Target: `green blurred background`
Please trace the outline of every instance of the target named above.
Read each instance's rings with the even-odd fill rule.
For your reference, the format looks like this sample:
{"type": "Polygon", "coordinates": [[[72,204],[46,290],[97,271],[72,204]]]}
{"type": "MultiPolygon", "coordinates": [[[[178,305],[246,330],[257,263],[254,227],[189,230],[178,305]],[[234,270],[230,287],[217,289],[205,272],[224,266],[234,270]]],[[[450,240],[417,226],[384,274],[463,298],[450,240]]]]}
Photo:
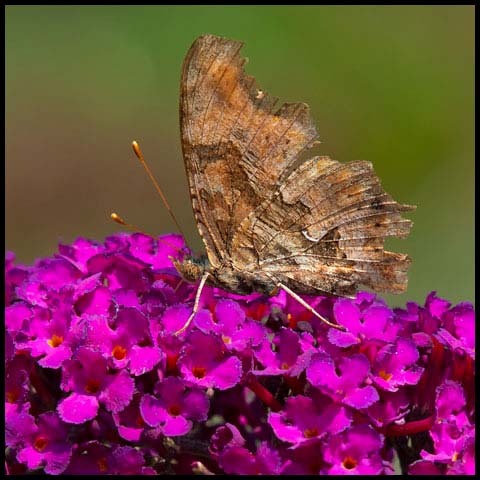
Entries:
{"type": "Polygon", "coordinates": [[[317,152],[344,161],[363,159],[372,161],[386,190],[399,202],[418,205],[410,238],[406,240],[389,240],[388,246],[413,256],[408,293],[400,296],[386,296],[392,305],[400,305],[409,299],[421,301],[432,288],[452,301],[473,300],[474,288],[474,6],[6,6],[6,248],[15,251],[19,262],[30,263],[36,258],[53,254],[58,241],[69,242],[80,236],[100,240],[121,228],[109,220],[111,210],[150,233],[165,233],[176,229],[129,146],[133,139],[138,140],[193,248],[202,249],[191,211],[179,140],[178,101],[180,70],[185,53],[198,34],[211,33],[245,41],[243,52],[250,60],[246,71],[257,78],[259,86],[285,101],[301,101],[309,103],[323,143],[317,152]]]}

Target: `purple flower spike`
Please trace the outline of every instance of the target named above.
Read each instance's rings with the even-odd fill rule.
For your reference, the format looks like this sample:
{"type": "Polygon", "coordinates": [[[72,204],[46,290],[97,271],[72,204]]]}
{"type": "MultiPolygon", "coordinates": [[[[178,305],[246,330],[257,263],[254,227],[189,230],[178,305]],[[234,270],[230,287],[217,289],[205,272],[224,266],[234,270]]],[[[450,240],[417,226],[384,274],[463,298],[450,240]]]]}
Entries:
{"type": "Polygon", "coordinates": [[[296,445],[315,438],[319,438],[329,434],[335,435],[349,427],[352,420],[351,412],[343,406],[334,403],[326,397],[319,397],[314,399],[300,395],[288,398],[284,410],[279,413],[270,413],[268,420],[278,438],[289,443],[296,445]]]}
{"type": "Polygon", "coordinates": [[[22,463],[26,463],[29,469],[35,469],[43,466],[45,473],[54,475],[62,473],[68,465],[72,450],[72,446],[67,441],[68,426],[62,422],[56,413],[52,412],[48,412],[39,416],[38,420],[37,427],[31,434],[28,442],[24,448],[20,449],[17,455],[17,459],[22,463]]]}
{"type": "Polygon", "coordinates": [[[179,235],[162,236],[166,243],[142,234],[114,234],[101,243],[79,238],[70,245],[60,245],[58,254],[37,261],[31,266],[15,265],[13,253],[5,256],[5,466],[7,475],[156,475],[185,474],[316,475],[339,474],[387,475],[394,474],[469,475],[475,474],[475,314],[471,302],[452,305],[432,292],[422,306],[411,301],[402,309],[390,309],[384,300],[370,292],[359,292],[354,299],[314,296],[304,298],[319,314],[344,326],[345,332],[330,328],[284,291],[271,298],[256,292],[245,297],[206,285],[201,296],[199,308],[188,328],[177,335],[191,314],[198,285],[183,281],[171,261],[191,254],[179,235]]]}
{"type": "Polygon", "coordinates": [[[366,356],[362,354],[356,354],[349,358],[342,358],[338,367],[339,374],[337,374],[335,363],[331,357],[324,353],[314,354],[307,370],[307,378],[313,386],[317,387],[324,393],[328,395],[333,399],[357,409],[366,408],[378,401],[379,397],[376,389],[370,385],[362,386],[369,374],[370,370],[370,365],[366,356]]]}
{"type": "Polygon", "coordinates": [[[378,475],[384,473],[384,463],[380,453],[383,446],[383,436],[379,434],[368,425],[359,425],[353,427],[340,435],[330,437],[324,449],[324,459],[330,466],[326,473],[330,475],[378,475]]]}
{"type": "Polygon", "coordinates": [[[187,344],[184,352],[179,359],[177,363],[179,369],[184,379],[199,386],[206,387],[213,387],[223,390],[233,387],[239,382],[242,372],[242,366],[240,360],[234,356],[229,356],[226,352],[222,342],[215,338],[204,334],[199,331],[194,331],[189,335],[187,344]]]}
{"type": "Polygon", "coordinates": [[[167,377],[157,386],[156,391],[157,397],[148,394],[143,396],[140,403],[140,410],[142,417],[147,424],[153,427],[161,426],[162,432],[167,436],[177,436],[184,435],[189,432],[192,427],[192,420],[197,421],[202,421],[206,420],[209,406],[208,398],[204,392],[198,389],[186,389],[184,382],[176,377],[167,377]]]}

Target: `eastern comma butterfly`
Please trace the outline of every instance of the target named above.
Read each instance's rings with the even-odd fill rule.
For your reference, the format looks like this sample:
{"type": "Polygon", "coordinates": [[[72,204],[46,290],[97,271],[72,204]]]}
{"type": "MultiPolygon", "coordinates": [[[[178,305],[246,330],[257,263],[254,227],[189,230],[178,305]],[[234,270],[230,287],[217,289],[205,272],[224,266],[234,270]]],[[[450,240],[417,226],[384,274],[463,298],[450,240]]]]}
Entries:
{"type": "Polygon", "coordinates": [[[205,283],[239,294],[258,292],[271,295],[282,288],[329,325],[339,327],[325,320],[297,294],[351,296],[361,284],[377,291],[398,293],[406,290],[409,256],[384,250],[384,241],[387,236],[406,237],[413,223],[400,215],[416,207],[397,203],[383,189],[369,161],[341,163],[326,156],[318,156],[302,161],[299,155],[316,144],[318,134],[305,103],[286,103],[277,108],[276,99],[257,87],[255,80],[244,72],[245,59],[240,56],[241,42],[205,34],[194,42],[187,54],[182,68],[180,103],[181,140],[192,205],[198,229],[206,248],[206,256],[174,260],[175,267],[185,280],[192,282],[201,279],[192,316],[179,332],[184,331],[197,311],[201,291],[205,283]]]}

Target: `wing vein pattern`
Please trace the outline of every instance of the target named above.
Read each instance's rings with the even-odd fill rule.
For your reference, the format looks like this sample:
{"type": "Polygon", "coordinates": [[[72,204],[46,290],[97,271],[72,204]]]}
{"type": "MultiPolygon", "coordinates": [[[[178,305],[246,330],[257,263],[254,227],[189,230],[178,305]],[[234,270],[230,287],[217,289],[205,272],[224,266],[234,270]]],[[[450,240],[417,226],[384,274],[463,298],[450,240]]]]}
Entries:
{"type": "Polygon", "coordinates": [[[339,295],[352,295],[361,284],[378,291],[400,292],[406,290],[409,256],[384,250],[384,241],[388,236],[406,237],[413,223],[400,215],[414,207],[397,203],[382,187],[369,161],[341,163],[328,157],[301,158],[302,153],[316,144],[318,135],[307,105],[303,103],[286,103],[276,110],[277,99],[258,88],[254,79],[244,72],[245,59],[239,55],[243,43],[206,34],[197,39],[188,52],[182,69],[180,115],[183,152],[194,213],[212,268],[219,268],[227,264],[235,271],[253,272],[269,281],[282,282],[304,294],[329,293],[339,295]]]}

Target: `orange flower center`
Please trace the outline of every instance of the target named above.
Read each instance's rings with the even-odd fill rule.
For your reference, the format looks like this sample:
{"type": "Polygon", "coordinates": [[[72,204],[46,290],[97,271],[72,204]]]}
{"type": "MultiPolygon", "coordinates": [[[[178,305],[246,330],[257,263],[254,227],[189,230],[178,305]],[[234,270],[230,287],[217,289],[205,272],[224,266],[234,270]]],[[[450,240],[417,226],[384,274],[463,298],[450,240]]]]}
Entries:
{"type": "Polygon", "coordinates": [[[342,463],[342,465],[345,469],[350,470],[354,469],[357,465],[358,462],[356,460],[349,456],[347,456],[342,463]]]}
{"type": "Polygon", "coordinates": [[[123,360],[126,356],[127,350],[121,346],[120,345],[116,345],[113,349],[112,352],[112,356],[117,360],[123,360]]]}
{"type": "Polygon", "coordinates": [[[47,344],[53,348],[55,348],[62,344],[64,340],[64,338],[55,334],[47,341],[47,344]]]}
{"type": "Polygon", "coordinates": [[[100,382],[97,380],[89,380],[86,385],[85,387],[85,391],[88,393],[93,394],[97,392],[99,390],[100,386],[100,382]]]}
{"type": "Polygon", "coordinates": [[[179,405],[175,404],[172,404],[168,409],[169,414],[173,416],[177,416],[180,415],[181,411],[181,409],[179,405]]]}
{"type": "Polygon", "coordinates": [[[194,367],[192,370],[193,375],[197,378],[200,379],[205,377],[206,373],[206,369],[203,367],[194,367]]]}
{"type": "Polygon", "coordinates": [[[34,448],[38,451],[41,452],[45,449],[48,444],[48,442],[47,437],[43,436],[44,435],[39,435],[35,440],[33,446],[34,444],[34,448]]]}
{"type": "Polygon", "coordinates": [[[392,375],[391,373],[387,373],[385,370],[381,370],[379,373],[379,376],[386,381],[389,381],[391,379],[392,375]]]}
{"type": "Polygon", "coordinates": [[[9,403],[14,403],[19,399],[20,395],[20,389],[16,388],[10,391],[6,392],[6,396],[8,404],[9,403]]]}
{"type": "Polygon", "coordinates": [[[315,428],[307,429],[303,432],[305,438],[310,438],[318,436],[318,429],[314,427],[315,428]]]}
{"type": "Polygon", "coordinates": [[[222,336],[222,339],[225,344],[230,344],[231,342],[231,338],[227,336],[222,336]]]}
{"type": "Polygon", "coordinates": [[[290,365],[285,362],[281,364],[281,369],[284,370],[288,370],[290,367],[290,365]]]}
{"type": "Polygon", "coordinates": [[[102,472],[106,472],[108,468],[107,467],[107,462],[105,457],[103,457],[99,459],[98,458],[97,463],[98,467],[101,473],[102,472]]]}

